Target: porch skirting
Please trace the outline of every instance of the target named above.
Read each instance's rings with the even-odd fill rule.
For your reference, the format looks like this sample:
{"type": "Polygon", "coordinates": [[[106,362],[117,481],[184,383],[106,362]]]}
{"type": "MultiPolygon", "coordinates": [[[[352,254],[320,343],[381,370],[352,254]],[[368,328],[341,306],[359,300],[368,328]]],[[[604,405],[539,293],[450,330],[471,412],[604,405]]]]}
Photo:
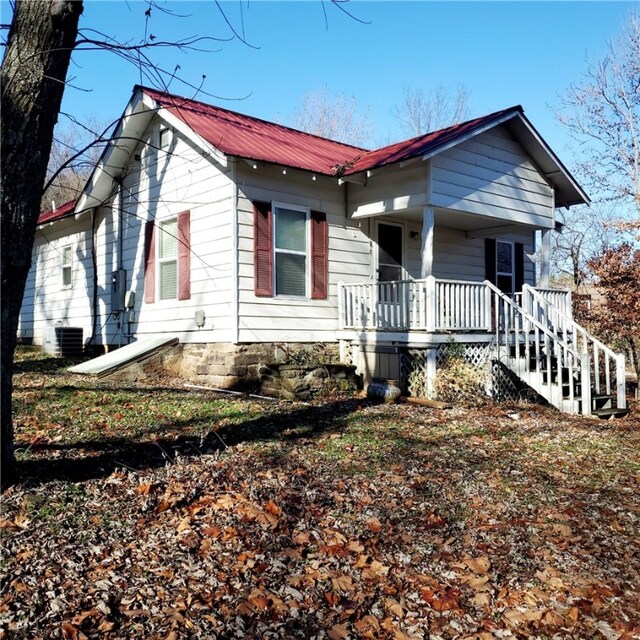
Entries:
{"type": "Polygon", "coordinates": [[[492,336],[485,333],[478,334],[422,336],[419,342],[409,343],[342,340],[340,349],[342,361],[356,366],[365,386],[375,377],[398,379],[403,395],[415,397],[435,398],[435,380],[449,350],[453,349],[466,361],[481,372],[485,382],[485,392],[488,397],[503,401],[517,401],[524,396],[533,398],[533,392],[507,368],[503,366],[496,360],[492,336]]]}

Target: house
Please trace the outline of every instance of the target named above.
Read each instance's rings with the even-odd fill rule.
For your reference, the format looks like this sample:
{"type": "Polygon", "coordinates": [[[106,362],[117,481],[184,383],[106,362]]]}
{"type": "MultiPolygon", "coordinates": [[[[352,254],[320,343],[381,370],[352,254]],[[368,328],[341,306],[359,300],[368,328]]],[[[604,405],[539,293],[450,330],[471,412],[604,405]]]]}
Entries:
{"type": "Polygon", "coordinates": [[[572,321],[570,293],[549,288],[549,244],[556,227],[555,208],[587,203],[589,198],[517,106],[373,151],[356,148],[193,100],[137,86],[110,142],[78,200],[40,217],[20,323],[20,338],[42,344],[53,331],[81,330],[85,346],[118,346],[150,336],[176,335],[182,347],[180,366],[184,374],[228,387],[257,374],[260,363],[303,345],[321,345],[343,361],[356,363],[366,380],[373,376],[396,377],[414,393],[431,393],[439,359],[451,338],[462,344],[471,362],[492,367],[494,391],[508,392],[519,379],[564,411],[589,413],[604,408],[624,409],[624,360],[572,321]],[[533,254],[541,252],[541,272],[537,280],[533,254]]]}

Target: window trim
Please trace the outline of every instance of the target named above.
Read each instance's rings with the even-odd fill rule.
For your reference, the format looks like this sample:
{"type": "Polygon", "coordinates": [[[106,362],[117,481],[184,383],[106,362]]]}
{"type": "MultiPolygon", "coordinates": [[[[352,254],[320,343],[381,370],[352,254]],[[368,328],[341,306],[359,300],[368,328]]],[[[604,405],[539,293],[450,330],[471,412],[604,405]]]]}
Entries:
{"type": "Polygon", "coordinates": [[[306,299],[311,299],[310,293],[311,289],[311,269],[310,265],[311,257],[311,208],[288,203],[271,201],[272,225],[271,231],[272,235],[272,274],[273,298],[297,300],[306,299]],[[297,211],[305,214],[305,252],[287,249],[279,249],[276,245],[276,237],[277,209],[287,209],[293,211],[297,211]],[[305,275],[304,279],[305,287],[305,295],[283,294],[277,293],[277,280],[276,259],[277,253],[283,253],[291,255],[303,255],[305,258],[305,275]]]}
{"type": "Polygon", "coordinates": [[[73,244],[67,244],[62,247],[61,258],[62,288],[67,289],[71,288],[73,285],[73,244]],[[69,281],[67,284],[65,281],[65,271],[68,271],[69,277],[69,281]],[[69,259],[68,264],[65,259],[67,250],[69,250],[69,259]]]}
{"type": "Polygon", "coordinates": [[[158,302],[173,301],[177,301],[179,292],[179,275],[178,271],[179,267],[178,261],[179,255],[179,241],[178,216],[170,216],[157,222],[158,230],[156,244],[156,251],[157,277],[156,292],[158,302]],[[176,284],[175,295],[171,297],[162,297],[162,283],[163,275],[162,265],[166,264],[174,262],[176,266],[176,284]],[[168,258],[161,257],[162,241],[162,235],[164,232],[164,226],[175,222],[176,228],[175,238],[176,240],[176,247],[175,256],[168,258]]]}

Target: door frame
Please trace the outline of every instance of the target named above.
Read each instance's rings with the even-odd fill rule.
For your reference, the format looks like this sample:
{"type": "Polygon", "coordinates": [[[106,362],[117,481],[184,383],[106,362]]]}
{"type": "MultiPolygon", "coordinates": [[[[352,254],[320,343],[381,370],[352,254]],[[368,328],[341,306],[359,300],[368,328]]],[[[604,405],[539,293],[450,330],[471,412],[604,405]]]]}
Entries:
{"type": "Polygon", "coordinates": [[[400,276],[400,280],[408,279],[406,264],[405,222],[389,221],[381,219],[375,219],[375,239],[372,271],[373,282],[379,282],[380,254],[379,238],[381,225],[394,226],[401,229],[401,253],[400,276]]]}

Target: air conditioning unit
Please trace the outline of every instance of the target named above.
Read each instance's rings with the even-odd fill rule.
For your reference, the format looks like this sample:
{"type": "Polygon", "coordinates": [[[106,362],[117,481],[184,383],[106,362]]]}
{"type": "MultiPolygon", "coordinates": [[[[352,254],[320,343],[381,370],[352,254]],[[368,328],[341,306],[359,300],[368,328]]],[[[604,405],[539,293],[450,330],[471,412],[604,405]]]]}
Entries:
{"type": "Polygon", "coordinates": [[[43,336],[43,352],[60,357],[71,357],[83,355],[83,329],[77,327],[55,326],[46,327],[43,336]]]}

